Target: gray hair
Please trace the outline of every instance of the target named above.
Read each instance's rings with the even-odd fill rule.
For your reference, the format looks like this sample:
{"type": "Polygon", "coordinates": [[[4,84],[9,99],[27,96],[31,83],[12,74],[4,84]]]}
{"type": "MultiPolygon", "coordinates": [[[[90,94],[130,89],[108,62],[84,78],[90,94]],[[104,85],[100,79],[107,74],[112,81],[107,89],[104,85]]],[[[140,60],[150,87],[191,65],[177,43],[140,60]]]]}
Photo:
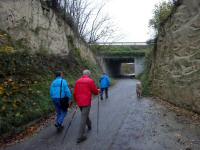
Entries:
{"type": "Polygon", "coordinates": [[[87,76],[91,75],[91,74],[90,70],[86,70],[88,69],[84,70],[83,71],[83,75],[89,75],[87,76]]]}

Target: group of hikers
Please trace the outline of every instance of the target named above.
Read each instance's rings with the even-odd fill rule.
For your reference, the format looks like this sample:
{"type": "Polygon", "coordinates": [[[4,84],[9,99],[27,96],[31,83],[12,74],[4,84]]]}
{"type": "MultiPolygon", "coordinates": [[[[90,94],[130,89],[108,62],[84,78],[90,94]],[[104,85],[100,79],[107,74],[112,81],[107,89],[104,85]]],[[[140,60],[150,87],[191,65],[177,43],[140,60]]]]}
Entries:
{"type": "MultiPolygon", "coordinates": [[[[91,77],[91,73],[90,70],[85,69],[87,70],[83,70],[83,74],[81,78],[76,81],[73,94],[74,99],[81,112],[81,118],[79,130],[78,134],[77,143],[81,143],[87,139],[85,132],[86,125],[89,132],[92,128],[91,119],[90,121],[89,114],[91,106],[92,95],[99,95],[99,93],[102,101],[103,99],[104,92],[106,100],[108,97],[108,89],[110,85],[110,81],[109,76],[105,73],[104,72],[99,81],[100,83],[100,90],[97,86],[94,81],[91,77]]],[[[64,78],[64,76],[63,72],[59,71],[57,72],[56,72],[54,81],[51,84],[50,91],[50,95],[56,110],[56,120],[55,127],[59,130],[63,128],[63,125],[64,119],[67,114],[67,108],[71,106],[72,104],[72,94],[69,87],[67,82],[64,78]]]]}

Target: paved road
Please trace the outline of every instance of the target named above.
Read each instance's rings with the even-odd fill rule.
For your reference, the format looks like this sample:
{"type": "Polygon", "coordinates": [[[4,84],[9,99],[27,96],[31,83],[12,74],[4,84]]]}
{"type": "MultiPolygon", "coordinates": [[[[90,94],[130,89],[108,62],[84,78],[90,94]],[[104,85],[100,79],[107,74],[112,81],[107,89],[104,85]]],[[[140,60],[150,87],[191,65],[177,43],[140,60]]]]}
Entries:
{"type": "MultiPolygon", "coordinates": [[[[135,92],[135,84],[136,80],[125,79],[123,80],[119,80],[115,86],[110,91],[110,95],[108,100],[100,101],[100,117],[99,134],[96,134],[97,98],[94,99],[90,115],[92,122],[92,131],[88,132],[88,139],[83,143],[76,145],[77,132],[79,127],[80,117],[80,112],[78,111],[67,135],[63,143],[61,142],[65,131],[61,133],[57,133],[53,125],[50,125],[39,133],[39,134],[19,144],[7,148],[6,150],[179,150],[189,148],[193,150],[200,150],[200,122],[193,122],[190,118],[178,115],[163,105],[158,103],[150,99],[144,98],[137,100],[135,92]]],[[[69,114],[66,119],[66,124],[70,122],[71,114],[69,114]]]]}

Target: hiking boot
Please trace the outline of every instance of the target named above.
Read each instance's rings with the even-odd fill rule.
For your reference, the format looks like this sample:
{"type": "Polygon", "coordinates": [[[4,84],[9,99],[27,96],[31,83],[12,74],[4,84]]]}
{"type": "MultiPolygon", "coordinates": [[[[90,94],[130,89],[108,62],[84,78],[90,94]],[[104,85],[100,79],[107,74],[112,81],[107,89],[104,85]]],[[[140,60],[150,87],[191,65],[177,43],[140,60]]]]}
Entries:
{"type": "Polygon", "coordinates": [[[55,124],[55,126],[59,132],[60,131],[65,127],[63,125],[59,124],[55,124]]]}
{"type": "Polygon", "coordinates": [[[59,128],[62,129],[65,127],[63,125],[59,125],[59,128]]]}
{"type": "Polygon", "coordinates": [[[57,123],[53,125],[56,127],[57,129],[59,125],[57,123]]]}
{"type": "Polygon", "coordinates": [[[86,136],[82,136],[82,137],[77,139],[77,144],[78,144],[86,140],[88,138],[86,136]]]}
{"type": "Polygon", "coordinates": [[[88,131],[91,131],[92,129],[92,127],[90,126],[88,126],[88,131]]]}

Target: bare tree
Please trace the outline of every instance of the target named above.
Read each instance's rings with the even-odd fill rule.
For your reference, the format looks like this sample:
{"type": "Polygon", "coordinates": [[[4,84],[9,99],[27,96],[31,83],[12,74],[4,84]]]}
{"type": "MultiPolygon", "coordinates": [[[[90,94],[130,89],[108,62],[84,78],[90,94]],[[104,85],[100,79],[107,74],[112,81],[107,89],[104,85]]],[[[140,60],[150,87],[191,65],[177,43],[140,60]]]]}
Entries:
{"type": "Polygon", "coordinates": [[[107,15],[103,14],[103,9],[105,5],[106,4],[102,2],[99,6],[95,5],[94,6],[94,2],[87,0],[60,0],[62,1],[56,0],[59,1],[59,4],[62,4],[67,14],[68,14],[72,17],[77,30],[81,37],[85,39],[88,43],[94,43],[98,41],[104,41],[109,39],[115,35],[116,28],[113,24],[111,20],[107,15]]]}

